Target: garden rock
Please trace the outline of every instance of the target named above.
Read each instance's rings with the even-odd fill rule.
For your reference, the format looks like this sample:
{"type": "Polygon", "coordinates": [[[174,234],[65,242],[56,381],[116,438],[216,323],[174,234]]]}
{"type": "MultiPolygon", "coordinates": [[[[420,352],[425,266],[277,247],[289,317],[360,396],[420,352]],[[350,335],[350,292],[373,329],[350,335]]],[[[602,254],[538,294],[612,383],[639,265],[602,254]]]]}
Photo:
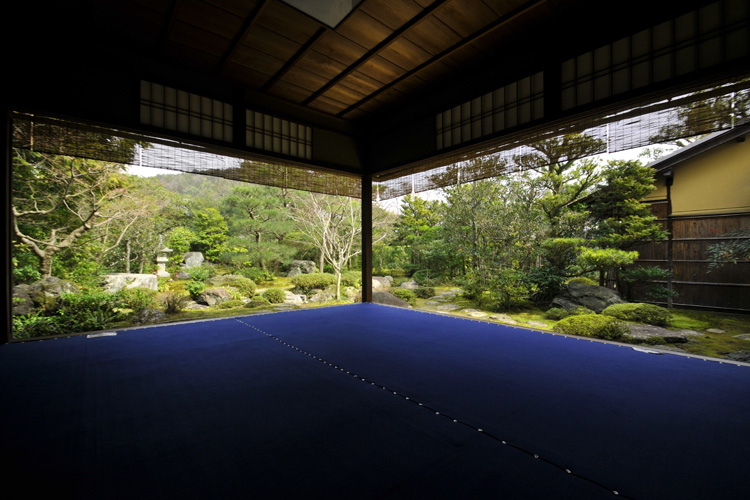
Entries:
{"type": "Polygon", "coordinates": [[[489,316],[489,319],[513,325],[517,325],[519,323],[518,322],[509,316],[504,314],[495,314],[489,316]]]}
{"type": "Polygon", "coordinates": [[[372,280],[372,288],[375,289],[390,288],[391,284],[391,283],[387,278],[383,277],[373,277],[372,280]]]}
{"type": "Polygon", "coordinates": [[[331,301],[335,299],[335,295],[330,292],[322,292],[316,294],[309,298],[309,302],[316,303],[322,303],[331,301]]]}
{"type": "Polygon", "coordinates": [[[474,309],[465,309],[461,311],[461,312],[473,318],[484,318],[488,316],[488,314],[484,312],[474,309]]]}
{"type": "Polygon", "coordinates": [[[293,277],[297,276],[301,274],[309,274],[316,273],[318,269],[314,261],[307,260],[293,260],[290,266],[290,270],[287,277],[293,277]]]}
{"type": "Polygon", "coordinates": [[[130,323],[135,324],[151,323],[157,321],[163,320],[167,318],[167,316],[164,312],[157,309],[150,308],[146,308],[134,314],[130,318],[130,323]]]}
{"type": "Polygon", "coordinates": [[[203,254],[200,252],[189,252],[184,255],[183,259],[185,268],[188,269],[195,267],[201,266],[205,260],[203,254]]]}
{"type": "Polygon", "coordinates": [[[548,326],[547,324],[542,322],[536,321],[526,321],[527,325],[537,328],[547,328],[548,326]]]}
{"type": "Polygon", "coordinates": [[[285,291],[285,299],[284,303],[291,305],[300,305],[305,303],[307,299],[305,295],[298,295],[293,293],[289,291],[285,291]]]}
{"type": "Polygon", "coordinates": [[[723,330],[718,328],[709,328],[711,329],[707,329],[706,332],[716,334],[720,334],[727,333],[723,330]]]}
{"type": "Polygon", "coordinates": [[[628,335],[633,338],[639,340],[646,340],[654,338],[661,338],[668,343],[684,343],[688,341],[688,335],[683,331],[674,331],[652,325],[627,323],[626,325],[630,332],[628,335]]]}
{"type": "Polygon", "coordinates": [[[183,280],[189,280],[192,278],[191,277],[188,273],[183,270],[180,270],[176,275],[176,279],[183,280]]]}
{"type": "Polygon", "coordinates": [[[750,351],[746,350],[742,350],[744,351],[739,351],[727,354],[723,357],[726,359],[742,362],[750,363],[750,351]]]}
{"type": "Polygon", "coordinates": [[[424,302],[424,305],[430,306],[434,306],[439,305],[442,303],[436,300],[429,300],[424,302]]]}
{"type": "Polygon", "coordinates": [[[209,288],[202,292],[199,296],[198,302],[210,306],[212,306],[231,300],[232,296],[228,291],[222,288],[209,288]]]}
{"type": "Polygon", "coordinates": [[[72,283],[56,277],[48,277],[48,278],[38,281],[30,285],[23,284],[15,285],[12,292],[13,302],[12,300],[13,315],[26,315],[32,313],[38,309],[54,303],[61,294],[66,293],[78,293],[79,289],[72,283]]]}
{"type": "Polygon", "coordinates": [[[414,290],[420,287],[416,281],[406,281],[408,282],[403,282],[400,286],[401,288],[413,290],[414,290]]]}
{"type": "Polygon", "coordinates": [[[460,306],[453,304],[444,304],[437,307],[438,310],[449,311],[454,311],[460,309],[460,306]]]}
{"type": "Polygon", "coordinates": [[[750,334],[740,334],[738,335],[734,335],[734,338],[737,338],[743,340],[750,340],[750,334]]]}
{"type": "Polygon", "coordinates": [[[105,283],[104,290],[110,292],[116,292],[123,289],[136,288],[147,288],[153,290],[158,290],[158,277],[154,274],[115,273],[109,274],[103,276],[105,283]]]}
{"type": "Polygon", "coordinates": [[[185,309],[190,310],[197,310],[208,309],[209,307],[208,305],[196,303],[197,302],[193,302],[185,307],[185,309]]]}
{"type": "Polygon", "coordinates": [[[372,298],[373,303],[395,306],[399,307],[410,308],[409,304],[405,301],[395,296],[388,292],[380,291],[373,293],[372,298]]]}
{"type": "Polygon", "coordinates": [[[552,301],[551,307],[558,307],[570,311],[578,307],[583,306],[600,314],[608,305],[626,303],[620,296],[617,291],[604,287],[574,283],[570,283],[552,301]]]}

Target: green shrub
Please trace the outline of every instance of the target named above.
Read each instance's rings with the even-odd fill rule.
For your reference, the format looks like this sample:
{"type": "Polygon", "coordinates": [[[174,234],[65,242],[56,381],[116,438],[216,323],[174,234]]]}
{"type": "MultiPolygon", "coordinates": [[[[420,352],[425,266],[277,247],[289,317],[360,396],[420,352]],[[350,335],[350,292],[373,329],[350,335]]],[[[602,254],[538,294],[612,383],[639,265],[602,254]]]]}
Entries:
{"type": "Polygon", "coordinates": [[[256,283],[249,278],[243,277],[234,279],[229,285],[238,290],[243,297],[251,298],[254,296],[256,289],[256,283]]]}
{"type": "Polygon", "coordinates": [[[192,280],[185,284],[185,289],[193,300],[196,300],[203,291],[205,291],[206,287],[205,283],[200,281],[192,280]]]}
{"type": "Polygon", "coordinates": [[[263,292],[262,296],[266,299],[272,304],[280,304],[285,302],[286,296],[285,292],[280,289],[272,288],[263,292]]]}
{"type": "Polygon", "coordinates": [[[568,316],[569,314],[565,309],[561,308],[551,308],[545,312],[544,317],[547,319],[558,321],[568,316]]]}
{"type": "Polygon", "coordinates": [[[361,272],[355,271],[348,272],[342,273],[341,278],[341,282],[342,286],[354,287],[356,288],[360,286],[362,281],[361,272]]]}
{"type": "Polygon", "coordinates": [[[64,333],[71,333],[100,330],[108,328],[116,322],[125,319],[125,315],[119,310],[121,303],[119,295],[100,291],[89,291],[77,294],[62,294],[58,301],[56,315],[60,317],[60,321],[63,325],[64,333]]]}
{"type": "Polygon", "coordinates": [[[186,271],[190,275],[191,279],[200,282],[206,282],[210,278],[215,275],[216,270],[213,266],[204,264],[203,265],[190,268],[186,271]]]}
{"type": "Polygon", "coordinates": [[[436,293],[434,288],[432,287],[421,287],[414,290],[415,295],[419,298],[427,299],[433,297],[436,293]]]}
{"type": "Polygon", "coordinates": [[[295,285],[295,289],[300,293],[309,295],[312,290],[317,289],[325,289],[336,282],[335,275],[328,273],[313,273],[309,274],[301,274],[293,277],[291,281],[295,285]]]}
{"type": "Polygon", "coordinates": [[[390,291],[393,295],[405,301],[411,305],[416,305],[416,296],[414,291],[409,289],[401,288],[397,288],[390,291]]]}
{"type": "Polygon", "coordinates": [[[672,313],[668,310],[652,304],[640,303],[627,303],[623,304],[615,304],[608,307],[601,314],[611,316],[624,321],[630,321],[649,324],[659,326],[667,326],[670,322],[672,313]]]}
{"type": "Polygon", "coordinates": [[[581,276],[582,277],[577,277],[571,278],[566,282],[569,283],[575,283],[579,284],[588,285],[598,286],[599,283],[590,278],[581,276]]]}
{"type": "Polygon", "coordinates": [[[247,303],[245,305],[246,308],[253,308],[258,307],[269,306],[270,302],[265,297],[261,296],[255,296],[247,303]]]}
{"type": "Polygon", "coordinates": [[[134,288],[121,289],[117,294],[122,303],[122,306],[132,310],[132,311],[136,313],[140,312],[154,304],[156,296],[158,292],[149,288],[138,287],[134,288]]]}
{"type": "Polygon", "coordinates": [[[190,296],[179,292],[170,291],[165,293],[164,294],[161,300],[167,314],[174,314],[184,310],[190,300],[190,296]]]}
{"type": "Polygon", "coordinates": [[[268,271],[260,268],[254,267],[244,268],[237,272],[242,275],[252,280],[256,283],[269,282],[274,280],[274,276],[268,271]]]}
{"type": "Polygon", "coordinates": [[[610,316],[592,315],[576,315],[574,316],[569,316],[559,321],[554,325],[553,330],[561,333],[586,337],[610,340],[617,340],[622,338],[628,331],[627,327],[615,318],[610,316]]]}
{"type": "Polygon", "coordinates": [[[47,316],[41,310],[25,316],[13,316],[13,339],[20,339],[33,338],[67,333],[62,322],[57,317],[47,316]]]}
{"type": "Polygon", "coordinates": [[[229,300],[224,302],[220,303],[215,306],[216,309],[228,309],[237,307],[244,306],[244,302],[241,300],[229,300]]]}
{"type": "Polygon", "coordinates": [[[569,311],[568,310],[568,315],[591,315],[596,314],[596,312],[584,306],[578,306],[573,309],[569,311]]]}

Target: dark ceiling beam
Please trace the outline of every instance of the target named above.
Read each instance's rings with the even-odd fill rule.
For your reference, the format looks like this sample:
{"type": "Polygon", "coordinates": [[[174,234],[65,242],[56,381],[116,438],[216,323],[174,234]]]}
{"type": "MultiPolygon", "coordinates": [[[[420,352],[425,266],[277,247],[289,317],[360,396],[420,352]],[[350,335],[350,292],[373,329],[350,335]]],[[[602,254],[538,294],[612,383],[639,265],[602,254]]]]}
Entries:
{"type": "Polygon", "coordinates": [[[266,92],[274,85],[301,59],[310,51],[314,43],[327,31],[327,27],[321,26],[304,45],[302,45],[298,51],[283,65],[281,69],[274,74],[263,86],[261,89],[262,92],[266,92]]]}
{"type": "Polygon", "coordinates": [[[217,65],[214,71],[217,75],[222,73],[227,64],[231,61],[242,42],[245,39],[260,15],[264,8],[268,4],[268,0],[260,0],[245,20],[238,34],[233,40],[230,46],[217,65]]]}
{"type": "Polygon", "coordinates": [[[323,86],[302,102],[303,105],[308,105],[340,82],[384,49],[397,40],[407,31],[418,24],[434,12],[449,0],[437,0],[422,11],[416,16],[403,25],[348,67],[338,75],[323,86]]]}
{"type": "Polygon", "coordinates": [[[170,4],[162,30],[159,42],[159,52],[163,51],[167,41],[171,35],[171,33],[176,21],[176,13],[183,0],[172,0],[170,4]]]}
{"type": "Polygon", "coordinates": [[[483,37],[510,22],[547,2],[547,0],[534,0],[524,4],[465,38],[409,71],[338,113],[337,117],[343,117],[369,101],[403,81],[413,76],[424,69],[446,58],[455,52],[483,37]]]}

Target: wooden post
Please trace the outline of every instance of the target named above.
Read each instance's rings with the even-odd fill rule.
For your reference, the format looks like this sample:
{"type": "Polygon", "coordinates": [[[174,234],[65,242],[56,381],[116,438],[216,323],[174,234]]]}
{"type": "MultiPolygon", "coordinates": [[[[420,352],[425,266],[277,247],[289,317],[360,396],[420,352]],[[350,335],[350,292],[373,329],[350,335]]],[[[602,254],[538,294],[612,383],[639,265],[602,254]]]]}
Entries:
{"type": "Polygon", "coordinates": [[[667,252],[668,267],[667,288],[668,292],[667,299],[667,307],[671,309],[673,306],[672,289],[673,291],[673,274],[674,270],[673,257],[674,240],[673,235],[673,226],[672,209],[671,190],[674,180],[673,170],[664,174],[667,193],[667,229],[668,233],[667,252]]]}
{"type": "Polygon", "coordinates": [[[373,239],[372,216],[372,180],[369,175],[362,176],[361,199],[362,219],[362,302],[372,302],[372,245],[373,239]]]}

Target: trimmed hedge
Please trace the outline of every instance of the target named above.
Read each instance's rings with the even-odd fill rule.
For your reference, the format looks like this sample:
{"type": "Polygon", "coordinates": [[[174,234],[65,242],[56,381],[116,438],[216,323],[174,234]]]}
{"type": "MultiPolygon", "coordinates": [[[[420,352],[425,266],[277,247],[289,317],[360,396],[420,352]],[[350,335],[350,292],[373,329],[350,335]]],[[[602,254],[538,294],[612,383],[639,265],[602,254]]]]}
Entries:
{"type": "Polygon", "coordinates": [[[229,300],[218,304],[214,306],[217,309],[229,309],[237,307],[244,306],[244,302],[241,300],[229,300]]]}
{"type": "Polygon", "coordinates": [[[565,309],[561,308],[551,308],[545,312],[544,317],[547,319],[558,321],[568,316],[569,314],[565,309]]]}
{"type": "Polygon", "coordinates": [[[285,302],[286,296],[285,292],[283,290],[275,288],[271,288],[263,292],[262,296],[266,299],[272,304],[280,304],[285,302]]]}
{"type": "Polygon", "coordinates": [[[312,290],[317,289],[325,289],[336,282],[336,279],[334,275],[330,273],[313,273],[309,274],[301,274],[294,277],[291,280],[297,290],[301,293],[309,295],[312,290]]]}
{"type": "Polygon", "coordinates": [[[392,295],[405,301],[412,306],[416,304],[416,296],[413,290],[402,288],[396,288],[391,291],[392,295]]]}
{"type": "Polygon", "coordinates": [[[256,289],[256,283],[252,279],[245,277],[241,277],[233,280],[228,285],[238,290],[241,295],[248,298],[252,298],[254,296],[256,289]]]}
{"type": "Polygon", "coordinates": [[[626,303],[624,304],[615,304],[607,307],[602,313],[604,315],[614,317],[621,320],[643,323],[664,327],[669,325],[672,314],[669,310],[663,308],[652,304],[640,303],[626,303]]]}
{"type": "Polygon", "coordinates": [[[561,333],[579,336],[610,340],[617,340],[622,338],[628,331],[627,327],[617,319],[611,316],[593,315],[577,315],[575,316],[569,316],[559,321],[554,325],[553,330],[561,333]]]}
{"type": "Polygon", "coordinates": [[[246,308],[254,308],[258,307],[269,306],[270,302],[265,297],[261,296],[255,296],[247,303],[245,305],[246,308]]]}

